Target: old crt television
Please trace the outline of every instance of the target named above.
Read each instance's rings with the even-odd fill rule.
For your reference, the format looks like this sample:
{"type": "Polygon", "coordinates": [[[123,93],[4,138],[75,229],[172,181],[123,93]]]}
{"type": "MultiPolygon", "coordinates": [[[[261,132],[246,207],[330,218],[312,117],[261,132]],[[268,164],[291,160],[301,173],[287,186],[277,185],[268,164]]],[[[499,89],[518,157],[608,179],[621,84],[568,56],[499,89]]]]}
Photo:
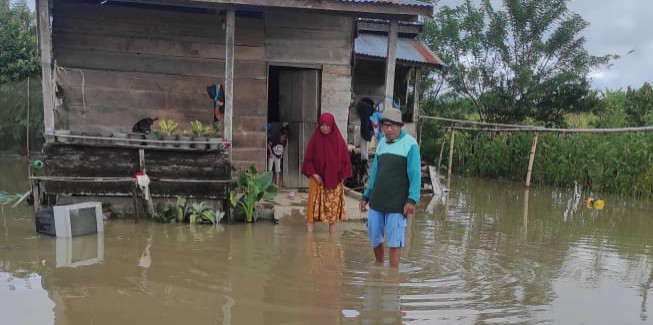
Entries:
{"type": "Polygon", "coordinates": [[[97,233],[103,233],[104,229],[101,202],[83,202],[74,204],[62,205],[57,205],[37,212],[36,219],[36,228],[37,232],[64,238],[97,233]]]}
{"type": "Polygon", "coordinates": [[[66,205],[57,205],[53,206],[53,211],[56,235],[58,237],[72,237],[95,233],[103,233],[104,229],[102,209],[101,202],[83,202],[79,203],[66,205]]]}

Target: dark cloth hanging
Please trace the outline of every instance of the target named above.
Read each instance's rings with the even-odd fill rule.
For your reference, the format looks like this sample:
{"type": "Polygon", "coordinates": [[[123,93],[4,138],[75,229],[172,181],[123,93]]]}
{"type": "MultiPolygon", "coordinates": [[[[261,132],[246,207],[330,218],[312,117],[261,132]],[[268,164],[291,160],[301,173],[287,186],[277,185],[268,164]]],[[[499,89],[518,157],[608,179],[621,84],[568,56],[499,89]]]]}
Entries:
{"type": "Polygon", "coordinates": [[[362,138],[366,141],[371,141],[374,133],[374,129],[371,122],[370,117],[374,112],[375,108],[374,102],[369,98],[365,97],[358,102],[357,107],[357,112],[360,119],[360,134],[362,138]]]}
{"type": "Polygon", "coordinates": [[[222,120],[224,114],[225,106],[225,98],[224,89],[222,84],[214,84],[207,87],[207,91],[208,95],[213,101],[213,110],[214,122],[218,122],[218,121],[222,120]]]}

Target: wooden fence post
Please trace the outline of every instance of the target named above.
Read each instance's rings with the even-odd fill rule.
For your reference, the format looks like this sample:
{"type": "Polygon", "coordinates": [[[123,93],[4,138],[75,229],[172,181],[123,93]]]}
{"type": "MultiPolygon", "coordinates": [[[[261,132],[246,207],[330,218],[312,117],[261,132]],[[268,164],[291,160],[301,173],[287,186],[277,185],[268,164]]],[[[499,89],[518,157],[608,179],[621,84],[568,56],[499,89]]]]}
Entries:
{"type": "Polygon", "coordinates": [[[454,143],[455,135],[455,131],[453,128],[451,129],[450,142],[449,161],[448,166],[447,187],[448,188],[450,188],[452,169],[453,155],[454,143]]]}
{"type": "Polygon", "coordinates": [[[534,157],[536,150],[538,139],[539,133],[535,132],[533,137],[532,140],[532,145],[531,147],[529,160],[528,169],[527,173],[525,186],[528,188],[530,185],[531,180],[532,170],[534,159],[534,157]]]}

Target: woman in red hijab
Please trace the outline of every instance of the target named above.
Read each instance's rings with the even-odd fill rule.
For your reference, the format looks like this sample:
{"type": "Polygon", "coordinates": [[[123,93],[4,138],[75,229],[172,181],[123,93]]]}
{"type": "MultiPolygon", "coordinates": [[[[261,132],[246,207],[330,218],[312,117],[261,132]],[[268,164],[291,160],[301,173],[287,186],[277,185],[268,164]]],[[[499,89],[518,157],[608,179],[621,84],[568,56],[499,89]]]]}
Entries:
{"type": "Polygon", "coordinates": [[[338,221],[346,219],[346,212],[344,196],[344,180],[352,176],[352,169],[348,148],[335,122],[334,116],[330,113],[324,113],[320,116],[318,126],[311,137],[305,153],[301,171],[309,180],[307,219],[307,230],[312,233],[315,221],[329,222],[329,231],[333,232],[338,221]]]}

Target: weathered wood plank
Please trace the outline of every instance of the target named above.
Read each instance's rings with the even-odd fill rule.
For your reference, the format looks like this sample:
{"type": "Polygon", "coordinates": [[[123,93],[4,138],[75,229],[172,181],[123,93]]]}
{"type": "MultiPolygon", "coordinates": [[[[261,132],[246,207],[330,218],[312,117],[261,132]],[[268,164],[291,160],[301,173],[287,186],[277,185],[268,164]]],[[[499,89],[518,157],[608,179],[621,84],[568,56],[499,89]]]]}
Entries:
{"type": "Polygon", "coordinates": [[[232,150],[232,163],[235,167],[239,169],[243,169],[249,167],[249,165],[254,164],[259,171],[265,170],[265,168],[267,161],[267,154],[265,148],[241,148],[233,147],[232,150]]]}
{"type": "MultiPolygon", "coordinates": [[[[224,30],[221,25],[221,18],[218,14],[196,13],[190,13],[140,8],[112,7],[77,4],[68,4],[64,6],[58,6],[54,27],[55,33],[82,33],[92,35],[116,36],[185,41],[203,42],[219,44],[224,44],[224,30]]],[[[235,41],[236,45],[259,46],[264,45],[264,23],[263,19],[244,17],[237,17],[235,41]]]]}
{"type": "MultiPolygon", "coordinates": [[[[344,65],[349,65],[353,46],[353,22],[344,24],[345,28],[334,27],[341,17],[314,15],[315,24],[309,23],[309,19],[295,17],[291,14],[276,14],[266,15],[266,55],[269,61],[278,62],[308,64],[312,63],[344,65]],[[287,22],[280,22],[276,20],[284,20],[287,22]]],[[[342,20],[348,22],[348,18],[342,20]]]]}
{"type": "Polygon", "coordinates": [[[241,148],[250,147],[259,148],[264,151],[266,150],[267,136],[267,132],[245,131],[239,131],[233,133],[232,146],[241,148]]]}
{"type": "MultiPolygon", "coordinates": [[[[196,42],[184,40],[177,40],[155,39],[140,37],[118,36],[102,36],[79,33],[57,33],[54,40],[58,49],[79,50],[90,50],[139,54],[180,57],[185,57],[209,59],[224,59],[225,49],[225,45],[203,42],[196,42]]],[[[240,60],[246,60],[265,61],[265,48],[262,46],[235,46],[235,56],[240,60]]]]}
{"type": "MultiPolygon", "coordinates": [[[[215,77],[224,76],[224,60],[162,56],[113,52],[86,50],[57,49],[55,55],[59,64],[64,67],[71,68],[142,72],[184,75],[192,76],[215,77]]],[[[235,60],[235,78],[254,78],[265,79],[267,74],[267,64],[262,61],[251,61],[235,60]]]]}
{"type": "Polygon", "coordinates": [[[266,25],[266,29],[271,27],[278,28],[298,28],[309,29],[328,30],[341,31],[349,33],[353,30],[354,22],[354,17],[347,17],[331,15],[314,14],[303,12],[293,12],[271,11],[266,13],[266,17],[265,21],[266,25]]]}
{"type": "Polygon", "coordinates": [[[323,74],[345,75],[351,77],[352,71],[352,67],[350,64],[344,65],[334,65],[327,64],[323,65],[323,74]]]}
{"type": "Polygon", "coordinates": [[[53,75],[52,31],[50,25],[51,14],[48,0],[37,0],[38,32],[39,49],[41,62],[42,78],[42,89],[44,113],[43,119],[44,127],[46,132],[53,132],[55,127],[54,106],[54,93],[51,80],[53,75]]]}

